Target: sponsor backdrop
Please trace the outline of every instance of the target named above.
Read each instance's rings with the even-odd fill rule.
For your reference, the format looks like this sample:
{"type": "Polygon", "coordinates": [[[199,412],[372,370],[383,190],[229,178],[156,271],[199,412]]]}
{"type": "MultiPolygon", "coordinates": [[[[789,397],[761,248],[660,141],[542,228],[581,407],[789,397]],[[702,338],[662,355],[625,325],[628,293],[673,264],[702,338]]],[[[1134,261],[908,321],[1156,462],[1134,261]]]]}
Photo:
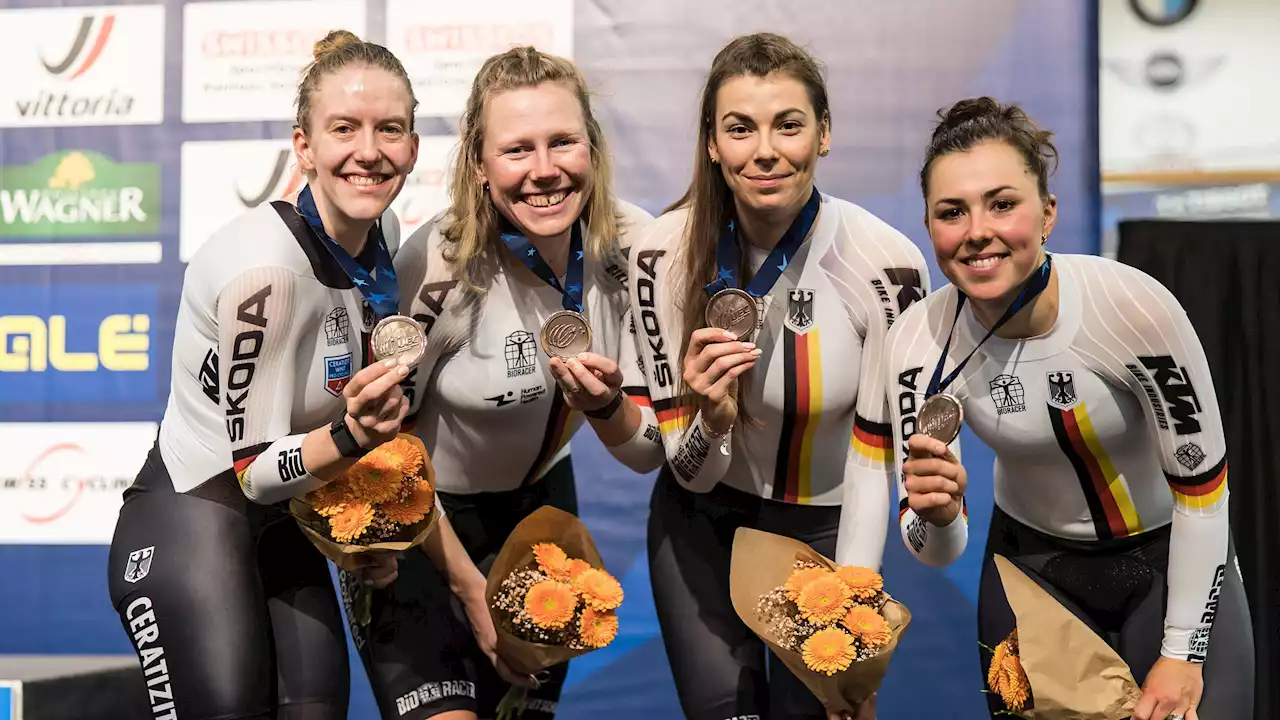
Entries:
{"type": "MultiPolygon", "coordinates": [[[[423,0],[347,0],[101,3],[78,0],[0,0],[0,195],[0,562],[12,578],[0,599],[0,653],[126,653],[131,649],[108,602],[104,564],[121,494],[149,449],[166,402],[173,327],[186,260],[217,227],[249,208],[290,193],[299,183],[288,144],[294,87],[314,41],[331,28],[344,27],[390,46],[407,66],[420,101],[420,163],[396,205],[406,235],[442,206],[457,121],[471,78],[482,59],[515,43],[531,43],[576,58],[594,86],[596,109],[612,141],[620,195],[656,213],[681,194],[692,159],[695,109],[701,80],[716,50],[733,35],[765,29],[785,33],[813,49],[828,65],[834,116],[834,147],[818,174],[822,190],[862,203],[926,247],[916,172],[935,110],[963,97],[984,92],[1021,103],[1056,133],[1063,164],[1053,182],[1063,213],[1051,244],[1062,252],[1097,252],[1096,21],[1090,3],[1020,0],[706,2],[594,0],[440,2],[423,0]]],[[[649,592],[643,530],[652,476],[636,477],[611,460],[588,432],[574,441],[583,515],[627,593],[617,643],[572,664],[561,717],[679,717],[649,592]]],[[[945,701],[950,718],[981,718],[983,705],[974,622],[976,575],[990,507],[990,454],[969,436],[972,548],[963,560],[942,571],[912,561],[892,528],[885,559],[888,587],[916,613],[881,695],[882,717],[926,717],[945,701]],[[931,693],[918,693],[920,677],[929,678],[931,693]]],[[[375,716],[362,671],[353,664],[353,718],[375,716]]]]}
{"type": "Polygon", "coordinates": [[[1115,257],[1118,221],[1137,218],[1189,219],[1266,218],[1280,216],[1280,136],[1274,120],[1280,107],[1274,94],[1255,90],[1272,84],[1280,69],[1280,46],[1273,41],[1280,22],[1280,4],[1270,0],[1134,0],[1101,2],[1100,19],[1100,161],[1103,178],[1103,253],[1115,257]]]}

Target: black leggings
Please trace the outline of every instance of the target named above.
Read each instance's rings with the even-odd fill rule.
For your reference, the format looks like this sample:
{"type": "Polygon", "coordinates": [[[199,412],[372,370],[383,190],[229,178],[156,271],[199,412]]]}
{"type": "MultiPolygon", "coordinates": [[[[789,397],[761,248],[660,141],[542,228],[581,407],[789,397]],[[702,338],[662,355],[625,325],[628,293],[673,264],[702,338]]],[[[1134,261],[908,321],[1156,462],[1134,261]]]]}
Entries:
{"type": "Polygon", "coordinates": [[[145,674],[155,720],[227,720],[244,718],[286,720],[335,720],[346,717],[349,691],[349,668],[341,615],[326,560],[279,509],[248,504],[233,483],[210,493],[210,483],[226,483],[226,478],[212,480],[200,489],[212,498],[175,493],[159,452],[154,448],[133,487],[126,494],[108,559],[110,597],[137,652],[145,674]]]}
{"type": "MultiPolygon", "coordinates": [[[[502,680],[477,645],[463,609],[450,590],[448,582],[423,553],[414,548],[400,561],[398,579],[385,589],[374,591],[369,627],[352,626],[352,634],[383,718],[422,720],[453,710],[473,711],[481,720],[491,718],[510,685],[502,680]]],[[[508,536],[518,523],[539,507],[549,505],[577,515],[577,500],[571,461],[566,457],[534,484],[513,491],[462,495],[441,492],[438,497],[462,545],[481,572],[487,574],[508,536]]],[[[567,662],[548,669],[549,678],[537,689],[529,692],[523,719],[553,718],[568,669],[567,662]]],[[[349,620],[353,616],[350,604],[359,582],[349,573],[339,572],[349,620]]]]}
{"type": "Polygon", "coordinates": [[[704,495],[682,489],[665,466],[656,481],[652,495],[648,529],[648,548],[652,588],[663,638],[684,715],[691,720],[826,720],[827,714],[817,699],[737,616],[729,594],[730,559],[734,535],[738,527],[749,527],[798,539],[828,558],[834,558],[841,507],[807,506],[764,499],[720,484],[704,495]]]}
{"type": "MultiPolygon", "coordinates": [[[[993,512],[980,584],[979,605],[979,641],[992,649],[1011,633],[1016,623],[992,556],[1002,554],[1099,635],[1123,658],[1140,686],[1158,657],[1163,637],[1170,526],[1119,540],[1087,543],[1050,537],[1018,522],[996,507],[993,512]]],[[[1250,615],[1232,545],[1229,551],[1203,671],[1204,691],[1197,713],[1201,720],[1248,720],[1253,717],[1254,677],[1254,653],[1250,615]]],[[[1005,708],[998,695],[986,694],[991,715],[1005,708]]],[[[984,683],[991,653],[980,648],[979,653],[984,683]]]]}

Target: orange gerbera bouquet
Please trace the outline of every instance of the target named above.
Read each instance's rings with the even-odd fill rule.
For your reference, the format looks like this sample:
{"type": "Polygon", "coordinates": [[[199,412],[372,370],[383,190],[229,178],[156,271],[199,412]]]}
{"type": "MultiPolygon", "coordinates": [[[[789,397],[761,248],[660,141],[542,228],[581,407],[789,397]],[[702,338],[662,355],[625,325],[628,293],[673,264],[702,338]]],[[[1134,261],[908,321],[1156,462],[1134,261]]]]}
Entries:
{"type": "MultiPolygon", "coordinates": [[[[486,596],[497,634],[499,655],[518,673],[533,674],[610,644],[617,636],[619,624],[616,612],[625,597],[620,583],[606,571],[586,526],[576,516],[546,505],[522,520],[506,540],[487,577],[486,596]]],[[[499,706],[499,718],[508,718],[522,711],[526,691],[513,687],[499,706]]]]}
{"type": "Polygon", "coordinates": [[[801,542],[787,537],[742,527],[736,532],[731,563],[730,592],[737,615],[768,645],[829,710],[851,713],[877,690],[887,670],[890,657],[911,619],[907,609],[884,592],[882,575],[865,567],[836,565],[801,542]]]}
{"type": "Polygon", "coordinates": [[[986,677],[988,692],[999,697],[1004,708],[994,714],[1037,720],[1128,720],[1141,698],[1141,690],[1124,660],[1099,636],[1006,557],[996,554],[993,559],[1006,598],[1015,617],[1015,624],[1008,636],[993,648],[982,646],[991,655],[986,677]]]}
{"type": "MultiPolygon", "coordinates": [[[[422,543],[435,526],[439,516],[435,501],[434,472],[422,441],[410,434],[402,434],[373,449],[353,465],[342,476],[291,502],[290,511],[313,544],[328,558],[341,565],[345,556],[374,550],[401,552],[422,543]]],[[[367,624],[369,594],[363,593],[357,600],[357,623],[367,624]]]]}

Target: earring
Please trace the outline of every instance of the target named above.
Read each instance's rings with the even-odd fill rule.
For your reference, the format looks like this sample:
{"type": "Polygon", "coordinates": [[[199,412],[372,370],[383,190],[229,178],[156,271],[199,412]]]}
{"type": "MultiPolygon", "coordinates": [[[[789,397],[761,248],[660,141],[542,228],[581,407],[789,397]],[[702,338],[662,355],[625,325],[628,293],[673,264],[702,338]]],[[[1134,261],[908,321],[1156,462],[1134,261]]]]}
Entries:
{"type": "Polygon", "coordinates": [[[1042,246],[1046,244],[1047,244],[1047,234],[1043,234],[1045,235],[1042,235],[1042,246]]]}
{"type": "Polygon", "coordinates": [[[714,164],[719,164],[719,162],[718,158],[712,157],[711,159],[711,163],[714,164]]]}
{"type": "Polygon", "coordinates": [[[829,148],[825,148],[821,150],[820,149],[819,156],[822,157],[826,157],[829,153],[829,148]]]}

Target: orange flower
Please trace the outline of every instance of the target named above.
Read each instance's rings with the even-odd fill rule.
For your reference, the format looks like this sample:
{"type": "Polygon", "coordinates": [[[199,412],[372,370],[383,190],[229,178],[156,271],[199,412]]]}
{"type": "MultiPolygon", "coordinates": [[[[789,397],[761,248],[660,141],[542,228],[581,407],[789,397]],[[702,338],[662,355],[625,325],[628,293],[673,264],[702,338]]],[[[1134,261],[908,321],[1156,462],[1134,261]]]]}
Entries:
{"type": "Polygon", "coordinates": [[[351,497],[373,505],[388,501],[398,496],[403,478],[399,471],[383,457],[374,457],[371,452],[350,468],[343,477],[350,489],[351,497]]]}
{"type": "Polygon", "coordinates": [[[811,567],[794,570],[788,578],[784,587],[790,599],[795,601],[804,587],[814,580],[830,575],[830,571],[822,567],[811,567]]]}
{"type": "Polygon", "coordinates": [[[428,482],[422,479],[413,480],[413,486],[409,496],[402,500],[397,500],[378,506],[383,513],[390,521],[403,525],[411,525],[424,519],[432,509],[434,501],[434,491],[428,482]]]}
{"type": "Polygon", "coordinates": [[[802,656],[807,667],[816,672],[820,672],[829,676],[848,668],[856,656],[853,639],[849,634],[838,628],[827,628],[813,634],[802,644],[802,656]]]}
{"type": "Polygon", "coordinates": [[[331,517],[344,509],[347,498],[345,483],[338,481],[334,481],[326,484],[304,496],[303,501],[322,517],[331,517]]]}
{"type": "Polygon", "coordinates": [[[601,648],[607,646],[616,638],[619,622],[617,616],[612,612],[600,612],[590,608],[585,608],[581,616],[579,637],[585,646],[592,648],[601,648]]]}
{"type": "Polygon", "coordinates": [[[1028,679],[1018,657],[1018,646],[1016,628],[1008,638],[995,647],[988,673],[988,684],[992,691],[1000,696],[1008,709],[1021,712],[1030,696],[1030,687],[1028,679]]]}
{"type": "Polygon", "coordinates": [[[339,542],[347,542],[358,537],[363,534],[373,520],[374,512],[372,506],[365,502],[354,501],[347,504],[343,510],[330,518],[331,533],[334,539],[339,542]]]}
{"type": "Polygon", "coordinates": [[[573,589],[583,600],[587,606],[600,611],[613,610],[620,606],[623,600],[624,594],[620,583],[607,572],[593,568],[588,568],[580,573],[573,583],[573,589]]]}
{"type": "Polygon", "coordinates": [[[554,543],[536,543],[532,548],[534,557],[540,569],[555,580],[569,581],[568,557],[564,550],[554,543]]]}
{"type": "Polygon", "coordinates": [[[420,473],[424,466],[424,458],[422,453],[414,443],[401,437],[397,437],[373,449],[364,459],[378,467],[393,468],[406,477],[411,477],[420,473]]]}
{"type": "Polygon", "coordinates": [[[575,581],[584,571],[592,569],[589,563],[584,560],[576,558],[573,558],[568,561],[568,573],[570,581],[575,581]]]}
{"type": "Polygon", "coordinates": [[[795,601],[802,617],[810,622],[824,625],[839,621],[846,613],[852,601],[852,591],[833,574],[829,573],[806,584],[795,601]]]}
{"type": "Polygon", "coordinates": [[[870,600],[876,597],[883,589],[883,579],[880,574],[868,568],[857,566],[843,566],[836,569],[837,576],[852,590],[855,600],[870,600]]]}
{"type": "Polygon", "coordinates": [[[864,647],[873,648],[881,647],[888,642],[892,634],[887,622],[875,609],[860,605],[854,605],[843,620],[843,624],[864,647]]]}
{"type": "Polygon", "coordinates": [[[573,619],[577,604],[572,588],[567,584],[552,580],[546,580],[537,583],[530,588],[525,598],[525,611],[536,625],[545,629],[558,629],[564,627],[573,619]]]}

